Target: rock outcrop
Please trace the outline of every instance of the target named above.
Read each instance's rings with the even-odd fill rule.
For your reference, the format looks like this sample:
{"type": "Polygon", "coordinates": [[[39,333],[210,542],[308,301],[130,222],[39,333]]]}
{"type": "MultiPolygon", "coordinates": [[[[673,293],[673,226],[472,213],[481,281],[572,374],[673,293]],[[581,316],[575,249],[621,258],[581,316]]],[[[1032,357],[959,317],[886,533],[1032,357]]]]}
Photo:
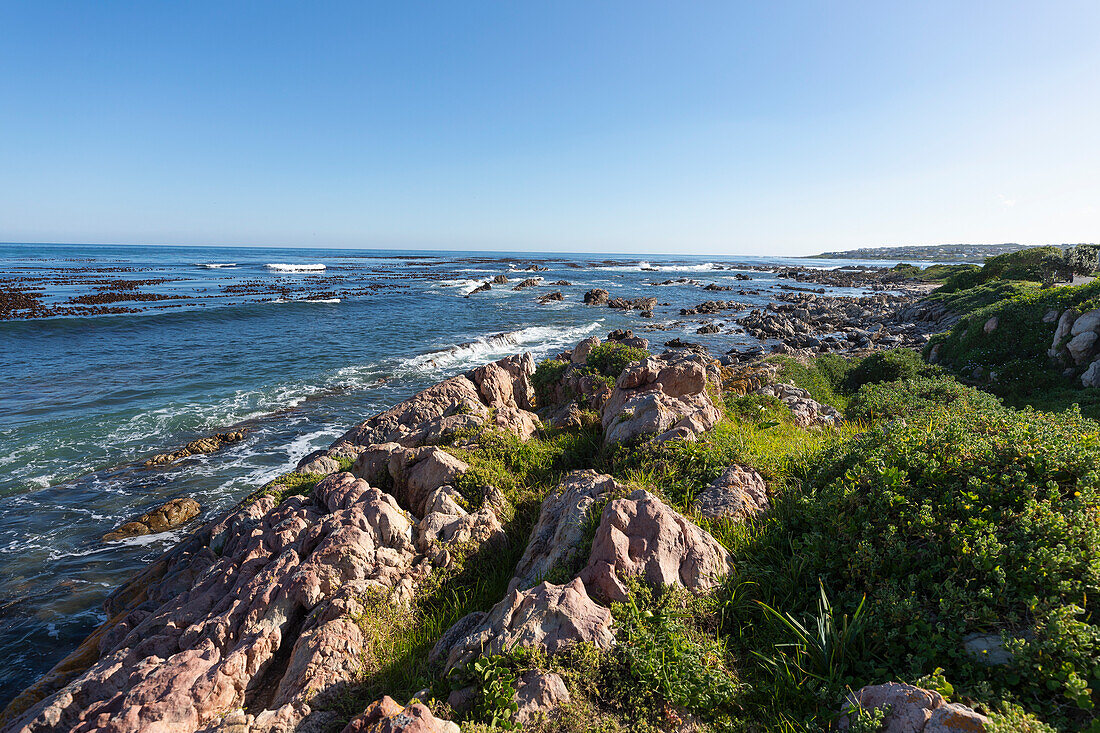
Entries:
{"type": "Polygon", "coordinates": [[[624,442],[643,437],[654,437],[659,441],[676,438],[689,440],[714,426],[722,416],[707,390],[720,391],[720,377],[715,363],[696,353],[670,351],[660,356],[648,358],[625,369],[616,382],[616,388],[603,407],[602,418],[605,443],[624,442]]]}
{"type": "Polygon", "coordinates": [[[544,582],[527,591],[513,590],[484,616],[473,630],[461,638],[448,650],[447,669],[463,666],[479,654],[495,655],[513,647],[536,648],[551,655],[579,642],[591,643],[598,648],[609,649],[614,643],[611,611],[593,601],[578,578],[564,585],[555,585],[544,582]]]}
{"type": "Polygon", "coordinates": [[[706,489],[698,495],[693,507],[702,516],[708,518],[728,518],[734,520],[741,520],[761,514],[769,508],[766,484],[762,476],[756,470],[732,464],[706,489]]]}
{"type": "Polygon", "coordinates": [[[227,445],[238,442],[245,437],[244,431],[229,431],[198,439],[190,442],[181,449],[168,453],[157,454],[145,461],[144,466],[152,466],[169,464],[190,456],[211,453],[216,451],[227,445]]]}
{"type": "Polygon", "coordinates": [[[518,706],[513,720],[521,725],[528,725],[555,708],[570,702],[570,694],[562,678],[553,672],[543,672],[536,670],[531,670],[520,676],[516,683],[515,701],[518,706]]]}
{"type": "Polygon", "coordinates": [[[1056,329],[1048,355],[1068,368],[1068,375],[1079,374],[1083,387],[1100,387],[1100,308],[1082,313],[1073,308],[1068,308],[1058,317],[1056,329]]]}
{"type": "Polygon", "coordinates": [[[153,510],[127,522],[102,537],[103,541],[110,542],[140,536],[173,530],[182,526],[199,515],[201,508],[198,502],[190,498],[178,498],[169,501],[153,510]]]}
{"type": "Polygon", "coordinates": [[[341,733],[459,733],[459,726],[452,722],[436,718],[424,704],[416,703],[404,707],[388,696],[384,697],[370,704],[363,713],[353,719],[342,729],[341,733]]]}
{"type": "Polygon", "coordinates": [[[713,589],[732,568],[732,561],[728,553],[713,537],[662,502],[658,497],[644,490],[637,490],[626,499],[614,499],[605,507],[593,544],[588,564],[578,577],[591,592],[610,601],[625,601],[628,597],[625,581],[632,576],[638,576],[649,585],[682,587],[697,593],[713,589]]]}
{"type": "MultiPolygon", "coordinates": [[[[503,539],[499,523],[488,506],[472,513],[463,511],[446,487],[435,487],[414,503],[433,511],[421,519],[402,508],[396,499],[346,471],[327,476],[306,496],[291,496],[278,505],[273,496],[262,496],[210,522],[109,599],[107,609],[112,618],[96,635],[98,658],[61,689],[23,711],[9,707],[9,731],[102,731],[199,730],[269,731],[331,725],[332,712],[317,709],[358,672],[369,649],[357,619],[369,618],[374,603],[406,605],[432,569],[434,556],[451,548],[503,539]]],[[[415,464],[406,477],[412,498],[427,484],[416,482],[415,464]]],[[[573,597],[557,605],[569,607],[573,597]]],[[[20,707],[34,702],[25,697],[20,707]]]]}
{"type": "Polygon", "coordinates": [[[841,421],[843,417],[839,411],[832,407],[818,402],[812,398],[807,390],[788,384],[773,384],[764,386],[755,390],[755,394],[775,397],[788,407],[791,411],[795,424],[800,427],[831,426],[841,421]]]}
{"type": "MultiPolygon", "coordinates": [[[[884,684],[867,686],[849,695],[843,707],[843,713],[858,707],[865,710],[889,708],[881,733],[980,733],[988,728],[988,718],[963,705],[947,703],[940,693],[906,684],[893,682],[884,684]]],[[[843,731],[849,730],[849,720],[846,714],[839,721],[838,728],[843,731]]]]}
{"type": "Polygon", "coordinates": [[[612,496],[626,494],[626,488],[614,481],[613,477],[588,470],[572,472],[543,500],[539,518],[532,532],[526,549],[517,566],[508,590],[524,590],[539,582],[557,568],[567,568],[584,558],[579,557],[583,547],[586,526],[593,520],[599,504],[612,496]]]}

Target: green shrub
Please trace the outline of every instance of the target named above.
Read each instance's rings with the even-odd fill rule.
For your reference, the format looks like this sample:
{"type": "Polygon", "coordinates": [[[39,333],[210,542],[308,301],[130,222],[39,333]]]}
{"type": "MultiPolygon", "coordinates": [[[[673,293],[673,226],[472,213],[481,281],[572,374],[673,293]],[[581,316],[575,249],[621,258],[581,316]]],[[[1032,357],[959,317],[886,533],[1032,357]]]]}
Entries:
{"type": "MultiPolygon", "coordinates": [[[[994,698],[1026,700],[1033,711],[1066,730],[1077,730],[1093,719],[1091,687],[1100,676],[1100,627],[1096,627],[1100,584],[1100,426],[1072,411],[1053,415],[956,400],[943,408],[922,412],[921,419],[879,427],[826,451],[820,466],[803,475],[803,489],[780,493],[771,513],[756,531],[739,536],[737,575],[728,582],[749,585],[758,599],[797,618],[812,618],[819,582],[837,607],[854,611],[866,597],[861,634],[866,653],[852,658],[849,670],[860,683],[914,678],[939,666],[962,692],[986,689],[994,698]],[[989,667],[967,656],[962,639],[974,632],[1004,634],[1016,659],[1008,668],[989,667]]],[[[751,653],[779,643],[756,618],[742,616],[729,621],[724,632],[751,653]]],[[[837,702],[821,681],[807,676],[797,689],[814,717],[827,715],[837,702]]]]}
{"type": "Polygon", "coordinates": [[[948,376],[920,377],[904,381],[866,384],[851,399],[846,410],[847,419],[871,423],[877,420],[889,420],[897,418],[909,418],[959,403],[966,409],[986,409],[999,405],[999,400],[993,395],[962,384],[948,376]]]}
{"type": "Polygon", "coordinates": [[[793,384],[808,391],[815,400],[842,409],[846,403],[844,385],[848,372],[853,368],[853,363],[844,357],[836,354],[826,354],[807,361],[802,361],[786,356],[770,356],[768,360],[781,366],[778,375],[779,381],[793,384]]]}
{"type": "Polygon", "coordinates": [[[649,356],[648,352],[640,348],[630,347],[616,341],[608,341],[600,344],[592,349],[587,356],[586,363],[597,370],[601,374],[612,379],[617,379],[624,369],[631,364],[643,360],[649,356]]]}
{"type": "Polygon", "coordinates": [[[848,372],[844,381],[844,390],[849,393],[854,392],[864,385],[885,382],[892,382],[930,374],[939,370],[923,362],[918,353],[909,349],[894,349],[874,353],[863,359],[848,372]]]}
{"type": "Polygon", "coordinates": [[[569,363],[555,359],[546,359],[538,363],[531,379],[536,399],[536,405],[545,406],[553,402],[552,395],[553,388],[561,379],[569,363]]]}

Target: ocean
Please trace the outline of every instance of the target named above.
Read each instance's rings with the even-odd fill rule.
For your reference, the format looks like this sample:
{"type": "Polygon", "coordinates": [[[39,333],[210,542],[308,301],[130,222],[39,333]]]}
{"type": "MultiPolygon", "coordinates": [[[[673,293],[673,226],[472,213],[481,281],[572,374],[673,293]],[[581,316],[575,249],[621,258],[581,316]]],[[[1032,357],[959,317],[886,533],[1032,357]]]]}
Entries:
{"type": "MultiPolygon", "coordinates": [[[[738,310],[715,316],[680,317],[679,310],[709,300],[734,300],[754,308],[772,301],[784,281],[773,274],[734,266],[847,266],[861,262],[750,257],[624,256],[597,255],[209,247],[49,245],[0,245],[0,278],[5,292],[21,291],[25,310],[50,317],[0,321],[0,703],[4,703],[75,648],[105,618],[100,603],[113,588],[179,539],[176,532],[105,544],[100,537],[127,519],[175,497],[194,497],[208,518],[295,465],[307,452],[326,446],[353,424],[446,377],[511,353],[530,351],[537,357],[552,355],[586,337],[628,327],[658,346],[676,337],[707,345],[716,355],[753,339],[730,331],[738,310]],[[142,460],[230,426],[246,428],[246,439],[213,454],[191,457],[166,467],[145,468],[142,460]],[[583,304],[583,293],[604,287],[613,297],[657,297],[653,316],[583,304]],[[466,297],[477,285],[500,273],[512,282],[466,297]],[[695,329],[710,320],[723,324],[721,333],[701,335],[695,329]],[[516,291],[512,287],[528,277],[543,277],[541,285],[516,291]],[[539,303],[538,296],[560,290],[564,300],[539,303]],[[706,292],[706,284],[733,287],[732,291],[706,292]]],[[[863,295],[859,288],[826,288],[831,294],[863,295]]]]}

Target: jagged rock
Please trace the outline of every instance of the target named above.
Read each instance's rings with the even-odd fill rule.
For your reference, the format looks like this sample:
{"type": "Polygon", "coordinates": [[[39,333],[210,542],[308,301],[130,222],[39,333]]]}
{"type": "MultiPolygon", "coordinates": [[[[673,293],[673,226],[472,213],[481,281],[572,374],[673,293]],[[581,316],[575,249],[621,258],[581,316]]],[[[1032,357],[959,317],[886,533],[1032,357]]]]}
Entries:
{"type": "Polygon", "coordinates": [[[429,654],[429,661],[435,662],[446,657],[450,651],[457,643],[480,627],[488,614],[479,611],[468,614],[460,619],[447,630],[443,634],[436,642],[429,654]]]}
{"type": "Polygon", "coordinates": [[[727,517],[736,520],[741,520],[758,515],[769,508],[766,491],[766,483],[761,475],[753,469],[732,464],[705,490],[696,499],[693,508],[703,516],[709,518],[727,517]]]}
{"type": "Polygon", "coordinates": [[[506,284],[509,282],[509,278],[504,274],[499,274],[494,276],[491,280],[492,284],[506,284]]]}
{"type": "Polygon", "coordinates": [[[564,300],[563,294],[559,291],[555,291],[553,292],[541,295],[538,299],[539,304],[545,304],[551,302],[564,300]]]}
{"type": "Polygon", "coordinates": [[[606,305],[609,301],[609,293],[607,290],[596,288],[585,293],[584,298],[584,303],[590,305],[606,305]]]}
{"type": "Polygon", "coordinates": [[[335,459],[325,455],[321,455],[316,457],[307,463],[299,466],[295,471],[305,474],[318,474],[327,475],[335,472],[339,470],[339,464],[335,459]]]}
{"type": "Polygon", "coordinates": [[[625,601],[627,597],[625,579],[636,574],[652,586],[680,586],[697,593],[714,588],[733,567],[728,553],[713,537],[662,502],[658,497],[644,490],[637,490],[626,499],[615,499],[605,506],[593,544],[588,564],[578,577],[594,592],[611,601],[625,601]]]}
{"type": "Polygon", "coordinates": [[[522,281],[512,288],[514,291],[518,291],[539,285],[543,278],[539,277],[535,277],[533,278],[528,278],[522,281]]]}
{"type": "Polygon", "coordinates": [[[659,441],[673,436],[664,434],[681,427],[695,435],[710,429],[721,417],[707,391],[708,387],[719,389],[717,365],[692,352],[667,352],[659,357],[651,357],[625,369],[616,382],[616,388],[603,407],[602,420],[606,443],[626,441],[645,436],[656,436],[659,441]]]}
{"type": "Polygon", "coordinates": [[[189,442],[185,447],[174,452],[158,454],[145,461],[144,466],[150,466],[168,464],[190,456],[215,452],[226,445],[238,442],[244,438],[244,431],[229,431],[189,442]]]}
{"type": "Polygon", "coordinates": [[[125,523],[111,532],[103,536],[102,541],[111,542],[133,537],[168,531],[182,526],[199,514],[201,510],[199,503],[192,498],[178,498],[169,501],[157,508],[146,513],[135,519],[125,523]]]}
{"type": "Polygon", "coordinates": [[[560,705],[569,704],[570,695],[562,677],[552,672],[543,672],[536,670],[529,670],[520,677],[516,684],[516,693],[514,699],[518,707],[513,719],[521,725],[527,725],[560,705]]]}
{"type": "Polygon", "coordinates": [[[576,401],[572,401],[563,405],[548,412],[543,418],[546,423],[552,427],[563,428],[581,427],[584,423],[584,417],[583,412],[579,405],[576,401]]]}
{"type": "MultiPolygon", "coordinates": [[[[866,686],[849,695],[842,709],[843,713],[857,707],[867,710],[889,708],[881,733],[979,733],[985,730],[989,722],[987,718],[962,705],[948,704],[938,692],[901,683],[891,682],[883,684],[866,686]]],[[[849,729],[849,716],[842,716],[837,726],[842,732],[849,729]]]]}
{"type": "Polygon", "coordinates": [[[601,649],[609,649],[614,643],[611,611],[593,602],[578,578],[565,585],[555,585],[544,582],[527,591],[513,590],[500,602],[493,607],[478,627],[455,643],[448,653],[447,669],[464,665],[479,654],[495,655],[514,647],[537,648],[551,655],[575,643],[588,642],[601,649]]]}
{"type": "Polygon", "coordinates": [[[483,507],[475,513],[447,514],[436,512],[425,515],[418,525],[417,548],[426,553],[433,545],[468,545],[481,546],[487,544],[500,548],[506,547],[508,543],[506,535],[496,515],[490,507],[483,507]]]}
{"type": "Polygon", "coordinates": [[[788,384],[774,384],[759,388],[754,392],[757,394],[775,397],[785,404],[791,411],[796,425],[806,428],[816,426],[831,426],[842,420],[842,416],[836,409],[813,400],[808,391],[788,384]]]}
{"type": "Polygon", "coordinates": [[[389,461],[389,472],[394,481],[394,494],[401,503],[416,515],[423,515],[428,495],[441,487],[451,485],[470,468],[465,462],[437,447],[424,447],[397,452],[391,455],[389,461]]]}
{"type": "Polygon", "coordinates": [[[601,341],[598,337],[590,337],[578,343],[571,353],[571,362],[575,364],[585,364],[588,356],[592,349],[600,345],[601,341]]]}
{"type": "Polygon", "coordinates": [[[573,563],[582,549],[586,524],[590,521],[597,505],[611,496],[625,494],[627,490],[611,477],[588,470],[570,472],[543,500],[538,521],[531,533],[528,544],[508,587],[508,592],[518,589],[523,590],[539,582],[555,568],[573,563]]]}
{"type": "Polygon", "coordinates": [[[417,703],[404,707],[387,695],[367,706],[363,713],[350,721],[340,733],[459,733],[459,726],[453,722],[436,718],[424,704],[417,703]]]}
{"type": "Polygon", "coordinates": [[[465,295],[466,299],[473,295],[492,290],[491,284],[488,280],[475,288],[465,295]]]}

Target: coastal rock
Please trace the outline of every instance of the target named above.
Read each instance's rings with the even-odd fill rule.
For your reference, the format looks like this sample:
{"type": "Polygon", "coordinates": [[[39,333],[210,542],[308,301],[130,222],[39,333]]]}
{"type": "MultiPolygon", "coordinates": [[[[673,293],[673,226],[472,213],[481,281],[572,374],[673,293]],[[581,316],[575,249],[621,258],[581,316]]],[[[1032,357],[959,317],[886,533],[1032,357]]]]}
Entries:
{"type": "Polygon", "coordinates": [[[158,454],[145,461],[143,465],[147,466],[162,465],[171,463],[193,455],[205,454],[214,452],[225,446],[242,440],[245,435],[244,431],[230,431],[199,439],[189,442],[184,448],[168,453],[158,454]]]}
{"type": "Polygon", "coordinates": [[[178,498],[169,501],[157,508],[135,519],[125,523],[111,532],[103,536],[103,541],[111,542],[133,537],[163,532],[178,528],[200,514],[201,508],[198,502],[190,498],[178,498]]]}
{"type": "Polygon", "coordinates": [[[1048,355],[1053,358],[1060,358],[1062,354],[1065,343],[1070,336],[1073,325],[1079,314],[1075,309],[1069,308],[1062,313],[1058,320],[1055,332],[1050,349],[1048,351],[1048,355]]]}
{"type": "Polygon", "coordinates": [[[568,567],[578,560],[578,555],[582,548],[586,526],[600,502],[612,496],[626,494],[626,488],[614,481],[613,477],[588,470],[570,472],[543,500],[539,518],[532,532],[526,549],[516,567],[514,576],[507,591],[524,590],[544,579],[554,568],[568,567]]]}
{"type": "Polygon", "coordinates": [[[471,297],[473,295],[488,291],[492,289],[490,282],[486,281],[476,287],[464,296],[467,298],[471,297]]]}
{"type": "Polygon", "coordinates": [[[536,670],[531,670],[524,673],[516,683],[516,693],[514,699],[518,707],[513,719],[521,725],[528,725],[555,708],[570,702],[570,695],[562,677],[552,672],[543,672],[536,670]]]}
{"type": "Polygon", "coordinates": [[[555,585],[544,582],[527,591],[513,590],[500,602],[493,607],[478,627],[455,643],[448,653],[447,669],[465,665],[479,654],[496,655],[514,647],[537,648],[551,655],[575,643],[588,642],[601,649],[609,649],[614,643],[611,611],[593,602],[579,578],[564,585],[555,585]]]}
{"type": "Polygon", "coordinates": [[[590,305],[597,305],[595,306],[606,305],[609,301],[609,291],[600,288],[596,288],[585,293],[584,298],[584,303],[590,305]]]}
{"type": "Polygon", "coordinates": [[[585,364],[588,356],[592,349],[600,345],[601,341],[598,337],[591,337],[580,341],[571,353],[571,362],[575,364],[585,364]]]}
{"type": "Polygon", "coordinates": [[[492,423],[497,427],[514,432],[522,439],[530,437],[538,428],[538,418],[531,412],[534,392],[529,378],[534,371],[533,359],[528,353],[508,357],[437,384],[356,426],[335,442],[328,451],[330,455],[346,446],[362,447],[395,442],[409,448],[440,443],[458,430],[486,424],[495,410],[496,418],[492,423]]]}
{"type": "Polygon", "coordinates": [[[437,447],[424,447],[397,452],[391,455],[389,461],[389,472],[394,481],[394,494],[400,502],[416,515],[423,515],[426,501],[429,494],[442,487],[453,485],[458,478],[470,468],[466,463],[437,447]]]}
{"type": "Polygon", "coordinates": [[[806,428],[817,426],[833,426],[844,418],[835,408],[818,402],[811,397],[808,391],[789,384],[773,384],[756,389],[755,394],[776,397],[790,409],[796,425],[806,428]]]}
{"type": "Polygon", "coordinates": [[[526,289],[532,287],[538,286],[544,278],[538,277],[533,278],[528,278],[522,281],[512,288],[515,291],[526,289]]]}
{"type": "Polygon", "coordinates": [[[558,301],[563,301],[565,296],[559,291],[555,291],[550,293],[544,294],[538,298],[538,302],[541,304],[558,301]]]}
{"type": "Polygon", "coordinates": [[[1065,348],[1076,365],[1084,364],[1091,355],[1100,335],[1093,331],[1083,331],[1070,339],[1066,344],[1065,348]]]}
{"type": "Polygon", "coordinates": [[[335,472],[339,470],[339,464],[335,459],[325,455],[321,455],[298,467],[295,471],[305,474],[318,474],[327,475],[335,472]]]}
{"type": "Polygon", "coordinates": [[[593,592],[611,601],[624,601],[628,599],[624,579],[637,574],[651,586],[680,586],[696,593],[711,590],[733,567],[728,553],[713,537],[662,502],[658,497],[644,490],[637,490],[626,499],[614,499],[605,507],[593,544],[588,565],[578,576],[593,592]]]}
{"type": "MultiPolygon", "coordinates": [[[[858,707],[867,710],[888,708],[889,712],[884,721],[883,733],[979,733],[987,729],[989,719],[962,705],[947,703],[938,692],[900,683],[893,682],[866,686],[849,695],[841,711],[846,712],[858,707]]],[[[851,724],[846,714],[838,722],[838,729],[846,732],[851,724]]]]}
{"type": "Polygon", "coordinates": [[[762,476],[753,469],[732,464],[705,490],[697,498],[693,507],[702,517],[711,518],[726,517],[737,521],[755,516],[766,511],[769,507],[766,491],[766,484],[762,476]]]}
{"type": "Polygon", "coordinates": [[[367,706],[362,714],[352,719],[340,733],[459,733],[459,726],[453,722],[436,718],[425,705],[418,703],[403,707],[387,695],[367,706]]]}
{"type": "Polygon", "coordinates": [[[468,614],[460,619],[447,630],[443,634],[436,642],[429,654],[429,661],[436,662],[446,657],[450,651],[457,643],[480,627],[483,623],[488,613],[478,611],[468,614]]]}
{"type": "Polygon", "coordinates": [[[458,514],[445,514],[441,512],[434,512],[425,515],[418,525],[417,546],[420,551],[426,553],[435,545],[466,545],[481,546],[487,544],[499,548],[507,547],[507,537],[495,513],[487,506],[474,513],[468,513],[463,510],[458,514]]]}
{"type": "Polygon", "coordinates": [[[1081,376],[1081,382],[1084,387],[1100,387],[1100,358],[1089,365],[1089,366],[1081,376]]]}
{"type": "Polygon", "coordinates": [[[708,392],[708,388],[719,389],[718,367],[697,353],[680,351],[648,358],[625,369],[616,382],[616,388],[603,407],[602,418],[606,443],[622,442],[645,436],[656,436],[658,440],[669,438],[668,432],[681,427],[683,435],[696,435],[710,429],[721,417],[708,392]]]}

